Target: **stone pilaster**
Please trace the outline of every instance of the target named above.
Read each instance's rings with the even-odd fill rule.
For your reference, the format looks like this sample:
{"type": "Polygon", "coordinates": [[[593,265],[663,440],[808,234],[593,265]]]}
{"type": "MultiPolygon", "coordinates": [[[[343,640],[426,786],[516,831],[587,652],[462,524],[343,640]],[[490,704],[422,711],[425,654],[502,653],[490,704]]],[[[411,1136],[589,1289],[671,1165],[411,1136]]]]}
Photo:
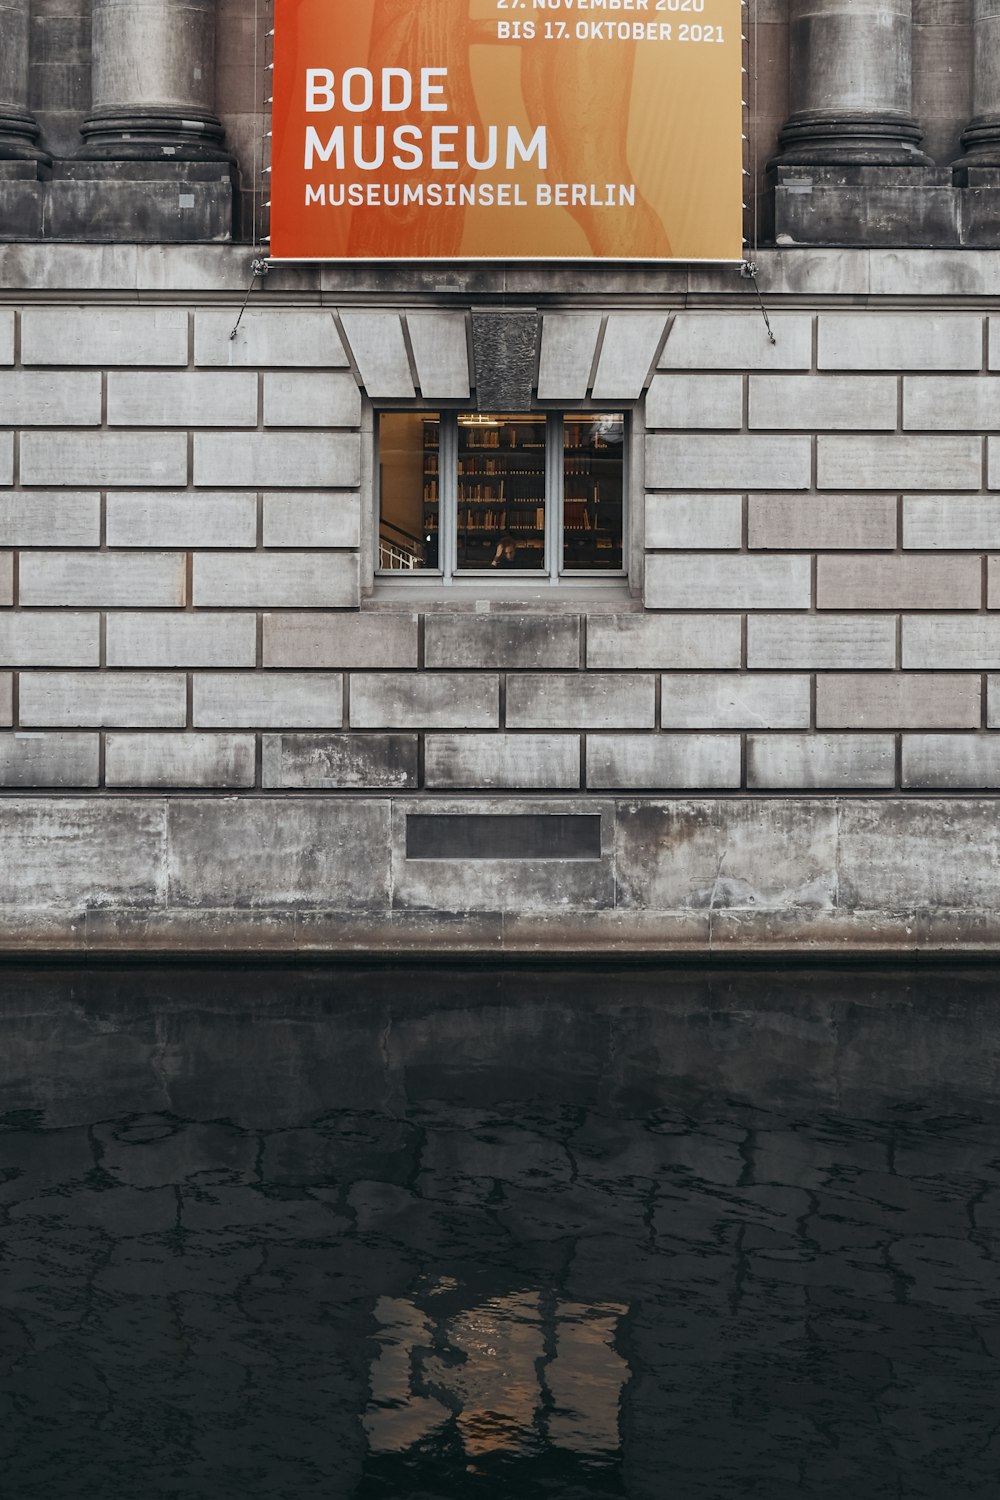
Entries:
{"type": "Polygon", "coordinates": [[[93,0],[93,108],[82,128],[86,158],[122,160],[219,161],[230,160],[223,143],[223,128],[214,111],[215,40],[216,0],[93,0]]]}
{"type": "Polygon", "coordinates": [[[48,157],[38,146],[39,128],[28,108],[30,0],[0,0],[0,161],[24,161],[47,163],[48,157]]]}
{"type": "Polygon", "coordinates": [[[790,71],[793,110],[781,134],[780,165],[923,165],[928,159],[918,150],[921,132],[911,113],[911,58],[912,24],[911,0],[791,0],[790,71]]]}
{"type": "Polygon", "coordinates": [[[974,33],[973,116],[962,136],[964,154],[957,166],[973,168],[1000,168],[1000,0],[974,0],[974,33]]]}

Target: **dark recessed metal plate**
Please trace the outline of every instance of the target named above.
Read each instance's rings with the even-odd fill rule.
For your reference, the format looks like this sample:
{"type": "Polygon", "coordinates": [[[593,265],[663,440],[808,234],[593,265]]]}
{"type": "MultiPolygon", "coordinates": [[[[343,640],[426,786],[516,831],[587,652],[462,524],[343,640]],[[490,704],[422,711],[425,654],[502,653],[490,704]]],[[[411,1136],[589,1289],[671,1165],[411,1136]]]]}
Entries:
{"type": "Polygon", "coordinates": [[[533,814],[412,814],[406,818],[406,859],[479,860],[599,860],[601,856],[601,819],[599,815],[533,814]]]}

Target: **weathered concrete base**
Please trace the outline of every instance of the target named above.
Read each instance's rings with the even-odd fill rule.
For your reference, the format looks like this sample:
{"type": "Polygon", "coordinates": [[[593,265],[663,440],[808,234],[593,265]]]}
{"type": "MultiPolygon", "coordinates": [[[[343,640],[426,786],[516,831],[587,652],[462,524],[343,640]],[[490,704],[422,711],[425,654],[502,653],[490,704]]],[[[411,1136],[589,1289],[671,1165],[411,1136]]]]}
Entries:
{"type": "Polygon", "coordinates": [[[110,243],[230,242],[239,232],[234,217],[238,196],[237,172],[231,162],[78,160],[58,162],[49,172],[31,163],[5,163],[0,174],[0,234],[6,240],[65,240],[110,243]]]}
{"type": "Polygon", "coordinates": [[[392,797],[65,797],[8,797],[0,803],[0,953],[41,955],[220,954],[529,957],[592,954],[626,959],[670,955],[974,955],[1000,952],[1000,840],[995,801],[979,798],[592,799],[584,797],[515,799],[392,797]],[[489,858],[488,840],[476,857],[416,859],[407,855],[407,821],[414,813],[458,819],[481,813],[539,819],[600,819],[600,856],[563,858],[489,858]]]}
{"type": "Polygon", "coordinates": [[[1000,169],[960,167],[954,174],[946,169],[916,166],[912,168],[849,165],[837,167],[776,165],[769,174],[774,191],[774,239],[779,246],[853,245],[870,247],[919,246],[982,248],[995,246],[1000,218],[1000,169]]]}

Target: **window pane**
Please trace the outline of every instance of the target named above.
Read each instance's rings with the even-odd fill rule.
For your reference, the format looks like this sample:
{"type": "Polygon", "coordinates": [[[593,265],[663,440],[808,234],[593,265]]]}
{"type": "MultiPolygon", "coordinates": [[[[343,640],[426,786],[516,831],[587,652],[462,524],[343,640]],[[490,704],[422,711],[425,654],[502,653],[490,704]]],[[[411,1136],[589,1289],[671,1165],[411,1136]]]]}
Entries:
{"type": "Polygon", "coordinates": [[[494,568],[544,570],[545,486],[545,416],[484,416],[471,414],[458,416],[457,562],[459,569],[494,568]]]}
{"type": "Polygon", "coordinates": [[[623,558],[624,415],[620,413],[600,413],[592,416],[567,418],[564,425],[563,569],[622,569],[623,558]]]}
{"type": "Polygon", "coordinates": [[[383,413],[379,420],[379,484],[380,506],[379,533],[379,567],[398,571],[438,567],[438,518],[440,487],[439,456],[440,421],[438,414],[422,413],[383,413]]]}

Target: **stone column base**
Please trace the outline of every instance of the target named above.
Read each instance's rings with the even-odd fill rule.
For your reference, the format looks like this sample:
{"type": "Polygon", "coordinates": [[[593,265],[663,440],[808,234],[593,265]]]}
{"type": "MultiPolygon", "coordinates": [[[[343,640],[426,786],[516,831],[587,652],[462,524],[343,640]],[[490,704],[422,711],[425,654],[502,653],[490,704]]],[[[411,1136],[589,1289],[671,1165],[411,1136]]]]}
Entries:
{"type": "Polygon", "coordinates": [[[1000,216],[1000,172],[959,164],[959,169],[889,166],[790,166],[773,164],[768,175],[774,191],[774,240],[778,246],[833,246],[937,248],[995,246],[1000,216]]]}
{"type": "Polygon", "coordinates": [[[72,161],[57,162],[49,173],[16,171],[29,164],[0,163],[0,238],[10,240],[65,240],[106,243],[232,242],[238,235],[238,175],[232,163],[183,161],[72,161]]]}

